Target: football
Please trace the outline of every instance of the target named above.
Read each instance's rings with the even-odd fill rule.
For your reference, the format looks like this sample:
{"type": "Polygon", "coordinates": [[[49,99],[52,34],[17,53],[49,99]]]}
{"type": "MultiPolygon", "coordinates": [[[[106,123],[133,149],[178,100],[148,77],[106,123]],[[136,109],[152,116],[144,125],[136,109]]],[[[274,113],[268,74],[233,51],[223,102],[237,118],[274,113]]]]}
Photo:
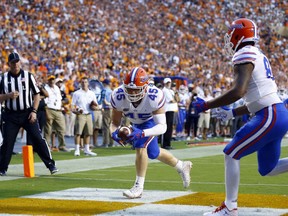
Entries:
{"type": "Polygon", "coordinates": [[[76,113],[77,111],[80,115],[81,114],[83,113],[83,109],[79,107],[76,109],[76,113]]]}
{"type": "Polygon", "coordinates": [[[92,110],[96,110],[98,106],[97,102],[93,101],[90,103],[90,109],[92,110]]]}
{"type": "Polygon", "coordinates": [[[126,140],[127,142],[128,137],[131,133],[132,131],[130,127],[126,126],[122,126],[122,128],[121,126],[118,132],[118,136],[121,140],[125,142],[126,140]]]}

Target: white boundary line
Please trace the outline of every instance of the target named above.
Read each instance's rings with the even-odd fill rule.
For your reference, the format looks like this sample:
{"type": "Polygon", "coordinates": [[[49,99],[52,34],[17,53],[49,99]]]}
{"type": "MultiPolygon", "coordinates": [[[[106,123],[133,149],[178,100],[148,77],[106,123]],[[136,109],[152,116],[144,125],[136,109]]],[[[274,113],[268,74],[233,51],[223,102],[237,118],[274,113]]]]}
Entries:
{"type": "MultiPolygon", "coordinates": [[[[144,205],[142,205],[117,211],[100,214],[101,216],[106,215],[116,216],[123,215],[139,215],[144,216],[149,215],[166,216],[166,215],[170,216],[181,215],[179,216],[196,215],[203,215],[204,212],[211,211],[215,209],[215,207],[202,206],[190,205],[168,204],[155,204],[153,203],[182,196],[193,194],[193,192],[183,191],[166,191],[148,190],[144,190],[143,195],[141,199],[127,199],[122,196],[122,190],[118,189],[94,188],[74,188],[72,189],[44,193],[28,196],[24,196],[21,198],[47,199],[68,200],[94,201],[136,203],[140,203],[144,205]]],[[[239,210],[239,216],[279,216],[283,214],[288,213],[288,209],[256,208],[247,208],[241,207],[239,210]]]]}

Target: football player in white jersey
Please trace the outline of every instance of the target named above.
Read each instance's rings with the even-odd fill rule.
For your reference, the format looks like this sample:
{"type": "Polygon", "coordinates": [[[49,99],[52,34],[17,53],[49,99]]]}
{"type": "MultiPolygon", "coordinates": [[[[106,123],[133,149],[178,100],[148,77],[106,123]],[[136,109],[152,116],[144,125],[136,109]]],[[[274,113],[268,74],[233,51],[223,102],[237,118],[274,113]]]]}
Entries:
{"type": "Polygon", "coordinates": [[[288,112],[283,103],[277,95],[277,89],[270,64],[266,56],[255,46],[258,40],[257,27],[253,21],[245,18],[241,18],[232,22],[225,37],[225,49],[228,53],[233,56],[232,60],[235,78],[232,87],[220,96],[214,99],[207,101],[199,100],[193,103],[195,107],[200,112],[213,108],[220,107],[216,113],[216,117],[222,120],[233,118],[233,116],[251,113],[254,115],[250,120],[237,131],[232,140],[224,149],[225,157],[225,169],[226,197],[222,205],[215,210],[204,214],[207,216],[220,216],[225,215],[238,216],[237,206],[238,192],[240,177],[240,159],[245,156],[257,152],[258,162],[258,171],[263,176],[274,176],[288,171],[288,158],[284,158],[280,159],[281,141],[288,129],[288,112]],[[231,104],[241,98],[245,99],[245,105],[231,110],[227,109],[223,106],[231,104]]]}
{"type": "Polygon", "coordinates": [[[136,170],[136,179],[133,187],[129,190],[124,191],[123,195],[131,199],[136,198],[140,198],[142,195],[148,162],[148,158],[153,159],[157,159],[162,162],[175,168],[182,178],[184,188],[189,187],[190,181],[190,172],[192,165],[192,161],[181,161],[174,157],[171,153],[164,149],[160,148],[159,149],[157,136],[164,133],[166,131],[165,104],[165,99],[162,90],[153,85],[148,85],[149,78],[145,70],[139,67],[135,67],[125,77],[123,85],[120,86],[113,91],[111,99],[111,103],[113,108],[112,121],[110,129],[114,140],[121,144],[123,143],[118,136],[118,131],[121,124],[122,116],[126,116],[132,124],[132,132],[129,136],[129,143],[131,143],[136,151],[136,158],[135,162],[136,170]]]}

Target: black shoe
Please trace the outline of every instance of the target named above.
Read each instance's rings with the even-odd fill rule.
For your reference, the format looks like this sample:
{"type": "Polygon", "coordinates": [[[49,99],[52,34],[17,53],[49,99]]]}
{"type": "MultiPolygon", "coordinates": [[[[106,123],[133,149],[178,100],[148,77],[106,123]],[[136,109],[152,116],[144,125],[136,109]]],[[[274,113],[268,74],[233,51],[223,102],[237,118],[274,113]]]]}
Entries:
{"type": "Polygon", "coordinates": [[[0,176],[6,176],[6,171],[0,171],[0,176]]]}
{"type": "Polygon", "coordinates": [[[59,151],[66,152],[70,152],[70,150],[68,148],[64,147],[59,147],[59,149],[58,147],[59,151]]]}
{"type": "Polygon", "coordinates": [[[56,166],[53,165],[49,168],[51,175],[57,173],[59,171],[56,166]]]}
{"type": "Polygon", "coordinates": [[[171,150],[174,149],[170,146],[164,146],[166,147],[162,147],[167,150],[171,150]]]}

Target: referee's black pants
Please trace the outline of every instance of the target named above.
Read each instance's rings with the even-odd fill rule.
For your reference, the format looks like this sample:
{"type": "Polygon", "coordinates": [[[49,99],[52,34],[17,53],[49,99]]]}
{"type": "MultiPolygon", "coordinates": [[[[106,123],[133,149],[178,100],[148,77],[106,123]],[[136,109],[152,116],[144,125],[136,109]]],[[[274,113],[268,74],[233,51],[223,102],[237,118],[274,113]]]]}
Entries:
{"type": "Polygon", "coordinates": [[[55,166],[55,162],[52,158],[49,148],[45,140],[42,136],[41,131],[39,127],[38,120],[34,123],[30,123],[28,118],[31,111],[27,110],[28,111],[7,111],[5,110],[2,114],[2,120],[3,124],[2,128],[3,136],[3,143],[0,150],[0,171],[7,171],[9,163],[10,163],[15,143],[19,130],[22,126],[24,128],[31,139],[33,144],[33,149],[39,156],[46,166],[48,168],[55,166]]]}

